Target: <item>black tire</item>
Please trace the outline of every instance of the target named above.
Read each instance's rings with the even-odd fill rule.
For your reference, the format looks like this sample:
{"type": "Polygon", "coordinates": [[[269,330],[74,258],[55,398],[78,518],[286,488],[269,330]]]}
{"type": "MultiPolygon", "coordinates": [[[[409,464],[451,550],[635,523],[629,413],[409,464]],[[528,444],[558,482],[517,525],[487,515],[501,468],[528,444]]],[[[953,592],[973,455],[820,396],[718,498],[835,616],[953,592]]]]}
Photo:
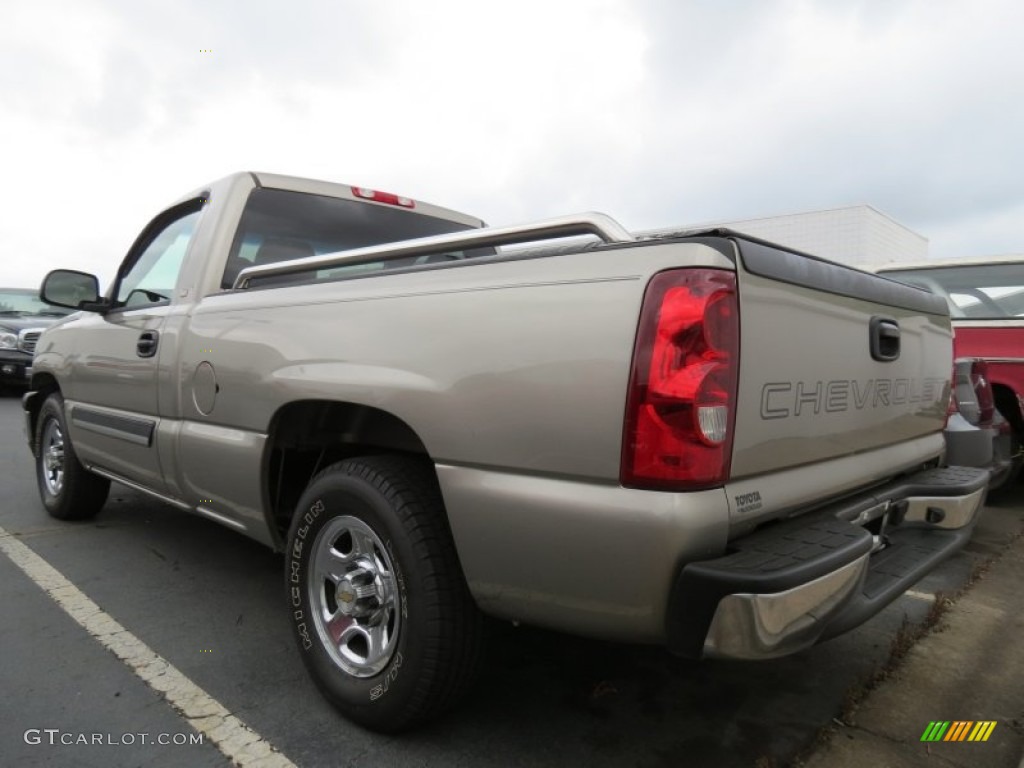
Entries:
{"type": "Polygon", "coordinates": [[[81,520],[93,518],[100,510],[108,497],[110,481],[88,471],[78,460],[72,444],[65,419],[62,396],[58,393],[53,393],[44,402],[40,409],[35,432],[37,482],[41,499],[51,517],[63,520],[81,520]]]}
{"type": "Polygon", "coordinates": [[[292,626],[305,666],[322,693],[349,719],[374,731],[394,733],[409,728],[448,710],[472,684],[480,659],[481,617],[469,593],[457,557],[433,468],[423,461],[392,455],[341,460],[315,476],[301,498],[289,533],[286,554],[286,593],[292,626]]]}

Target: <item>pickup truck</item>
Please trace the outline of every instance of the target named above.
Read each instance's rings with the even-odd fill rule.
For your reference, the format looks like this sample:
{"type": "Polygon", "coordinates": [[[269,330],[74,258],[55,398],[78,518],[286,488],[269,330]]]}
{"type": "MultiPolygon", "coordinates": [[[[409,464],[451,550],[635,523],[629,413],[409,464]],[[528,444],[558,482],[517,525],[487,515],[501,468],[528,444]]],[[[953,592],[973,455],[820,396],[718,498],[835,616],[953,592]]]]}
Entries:
{"type": "Polygon", "coordinates": [[[929,290],[946,299],[951,313],[954,332],[954,352],[957,358],[975,359],[972,377],[982,380],[982,391],[990,389],[994,407],[994,433],[991,489],[1011,490],[1024,462],[1024,323],[1024,260],[1020,256],[982,257],[886,266],[877,271],[884,276],[929,290]]]}
{"type": "Polygon", "coordinates": [[[863,623],[967,542],[986,490],[986,470],[943,466],[943,430],[950,396],[951,336],[947,304],[928,292],[724,230],[631,234],[605,215],[585,214],[491,229],[475,218],[391,193],[276,175],[240,173],[200,188],[158,215],[138,236],[104,296],[94,275],[58,269],[42,282],[44,300],[79,311],[41,335],[23,407],[43,505],[56,519],[89,519],[101,509],[113,480],[234,529],[284,553],[284,601],[301,655],[316,686],[349,718],[372,729],[397,732],[443,712],[466,690],[479,663],[483,615],[599,638],[659,644],[682,656],[760,659],[794,653],[863,623]]]}

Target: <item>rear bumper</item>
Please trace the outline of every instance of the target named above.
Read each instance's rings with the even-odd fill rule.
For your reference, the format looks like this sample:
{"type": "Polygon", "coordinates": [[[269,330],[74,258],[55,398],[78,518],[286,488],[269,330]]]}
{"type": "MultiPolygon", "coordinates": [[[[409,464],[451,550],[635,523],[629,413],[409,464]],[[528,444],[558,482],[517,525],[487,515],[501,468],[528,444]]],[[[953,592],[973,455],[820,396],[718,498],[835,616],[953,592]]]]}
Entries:
{"type": "Polygon", "coordinates": [[[997,434],[994,428],[974,426],[958,413],[950,415],[944,434],[946,445],[946,462],[952,466],[989,467],[993,464],[993,444],[997,434]]]}
{"type": "Polygon", "coordinates": [[[716,559],[689,563],[679,573],[670,596],[667,624],[668,644],[674,653],[692,658],[709,657],[753,659],[774,657],[792,653],[856,627],[882,609],[968,541],[986,492],[988,471],[980,468],[950,467],[925,471],[828,508],[770,526],[731,543],[730,554],[716,559]]]}
{"type": "Polygon", "coordinates": [[[989,490],[995,490],[1016,476],[1012,428],[996,411],[993,427],[976,427],[959,414],[951,415],[944,431],[946,446],[946,462],[951,465],[987,468],[990,472],[989,490]]]}

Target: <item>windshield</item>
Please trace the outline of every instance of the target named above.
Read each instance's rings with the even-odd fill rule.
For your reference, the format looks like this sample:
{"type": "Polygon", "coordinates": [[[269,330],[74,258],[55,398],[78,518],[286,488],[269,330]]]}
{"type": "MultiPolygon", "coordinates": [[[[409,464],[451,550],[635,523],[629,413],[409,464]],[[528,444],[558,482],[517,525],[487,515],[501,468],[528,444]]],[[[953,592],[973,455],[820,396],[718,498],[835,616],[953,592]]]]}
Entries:
{"type": "Polygon", "coordinates": [[[44,302],[38,297],[38,292],[30,289],[0,289],[0,315],[13,316],[27,316],[36,315],[60,317],[70,314],[76,310],[55,307],[44,302]]]}
{"type": "Polygon", "coordinates": [[[994,264],[888,271],[882,273],[887,277],[924,288],[944,297],[949,304],[951,316],[955,318],[986,319],[1000,319],[1024,317],[1024,262],[1018,263],[994,264]]]}

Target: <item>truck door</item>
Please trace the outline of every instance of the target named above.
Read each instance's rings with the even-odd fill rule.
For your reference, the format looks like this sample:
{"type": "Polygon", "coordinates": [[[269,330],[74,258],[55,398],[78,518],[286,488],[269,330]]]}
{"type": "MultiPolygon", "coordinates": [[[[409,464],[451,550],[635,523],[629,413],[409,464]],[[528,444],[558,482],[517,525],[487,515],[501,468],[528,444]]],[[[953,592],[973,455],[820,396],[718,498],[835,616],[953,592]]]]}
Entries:
{"type": "Polygon", "coordinates": [[[68,421],[74,444],[81,459],[90,465],[161,493],[165,490],[157,449],[158,389],[161,384],[158,368],[164,320],[170,310],[176,283],[201,212],[203,200],[194,200],[170,209],[153,220],[136,241],[120,269],[111,293],[114,305],[107,313],[89,318],[76,336],[71,375],[73,397],[68,400],[68,421]]]}

